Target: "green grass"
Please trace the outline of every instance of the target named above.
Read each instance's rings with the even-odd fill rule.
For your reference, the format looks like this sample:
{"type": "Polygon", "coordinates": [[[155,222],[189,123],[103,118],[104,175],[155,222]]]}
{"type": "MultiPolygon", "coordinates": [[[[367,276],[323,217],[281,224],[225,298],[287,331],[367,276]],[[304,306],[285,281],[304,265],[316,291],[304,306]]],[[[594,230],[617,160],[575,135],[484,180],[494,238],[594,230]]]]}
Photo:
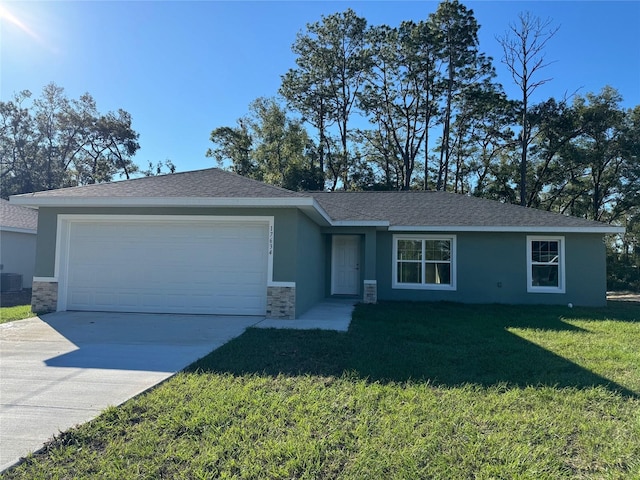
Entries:
{"type": "Polygon", "coordinates": [[[640,478],[640,304],[611,301],[609,309],[571,309],[556,307],[469,306],[453,304],[385,304],[357,307],[349,333],[252,329],[158,387],[118,407],[109,409],[94,421],[58,436],[44,451],[5,473],[4,478],[189,478],[329,478],[388,479],[422,478],[619,479],[640,478]]]}
{"type": "Polygon", "coordinates": [[[34,315],[31,310],[31,305],[18,305],[20,306],[6,307],[0,307],[0,324],[22,319],[33,317],[34,315]]]}

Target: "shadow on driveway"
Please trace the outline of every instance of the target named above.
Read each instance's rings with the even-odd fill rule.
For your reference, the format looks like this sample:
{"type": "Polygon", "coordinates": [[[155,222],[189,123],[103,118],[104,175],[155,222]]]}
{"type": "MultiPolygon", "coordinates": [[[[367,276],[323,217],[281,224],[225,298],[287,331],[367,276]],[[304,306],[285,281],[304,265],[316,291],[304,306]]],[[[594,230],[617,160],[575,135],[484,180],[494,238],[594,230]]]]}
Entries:
{"type": "Polygon", "coordinates": [[[5,469],[30,452],[38,450],[47,440],[77,424],[89,421],[109,406],[117,405],[159,383],[243,332],[262,318],[177,315],[153,315],[81,312],[60,312],[0,325],[0,392],[0,470],[5,469]]]}
{"type": "Polygon", "coordinates": [[[169,372],[175,372],[241,334],[249,327],[260,321],[262,317],[230,317],[206,315],[136,314],[126,313],[75,312],[56,312],[42,317],[45,323],[77,348],[45,360],[46,366],[169,372]]]}

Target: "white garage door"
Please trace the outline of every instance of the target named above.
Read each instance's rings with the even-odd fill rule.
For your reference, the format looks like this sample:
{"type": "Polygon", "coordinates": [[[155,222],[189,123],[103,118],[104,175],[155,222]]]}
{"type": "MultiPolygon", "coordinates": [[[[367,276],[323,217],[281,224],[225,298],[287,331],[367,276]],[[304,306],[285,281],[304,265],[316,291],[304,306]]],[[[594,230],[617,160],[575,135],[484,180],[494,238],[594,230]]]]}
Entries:
{"type": "Polygon", "coordinates": [[[255,315],[265,315],[268,265],[268,224],[264,222],[212,220],[176,221],[170,222],[151,220],[86,222],[69,222],[66,279],[66,310],[80,310],[162,313],[181,313],[255,315]]]}

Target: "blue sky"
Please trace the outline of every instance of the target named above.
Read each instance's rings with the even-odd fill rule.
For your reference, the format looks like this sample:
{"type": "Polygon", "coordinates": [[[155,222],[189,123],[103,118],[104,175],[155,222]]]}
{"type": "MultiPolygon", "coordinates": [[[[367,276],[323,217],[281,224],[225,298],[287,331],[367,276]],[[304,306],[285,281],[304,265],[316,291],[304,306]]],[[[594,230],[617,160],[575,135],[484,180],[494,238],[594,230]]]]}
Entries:
{"type": "MultiPolygon", "coordinates": [[[[215,166],[214,160],[205,157],[212,128],[235,125],[235,120],[247,113],[249,103],[260,96],[276,96],[281,76],[296,63],[290,48],[298,32],[327,15],[351,8],[371,24],[397,26],[402,20],[422,20],[437,8],[438,2],[428,1],[305,2],[299,1],[273,2],[218,1],[172,2],[150,1],[16,2],[0,1],[0,99],[9,100],[14,93],[28,88],[37,96],[45,84],[54,81],[73,99],[88,91],[93,96],[101,113],[122,108],[132,114],[134,129],[140,133],[141,148],[133,160],[140,165],[171,159],[180,172],[215,166]]],[[[509,95],[517,99],[517,91],[500,60],[502,51],[494,36],[503,34],[520,12],[528,11],[561,27],[546,49],[547,60],[554,62],[542,72],[553,80],[537,91],[535,101],[577,93],[597,92],[607,84],[619,89],[627,108],[640,103],[640,1],[527,2],[523,1],[462,1],[474,11],[480,26],[480,49],[494,58],[499,80],[509,95]]]]}

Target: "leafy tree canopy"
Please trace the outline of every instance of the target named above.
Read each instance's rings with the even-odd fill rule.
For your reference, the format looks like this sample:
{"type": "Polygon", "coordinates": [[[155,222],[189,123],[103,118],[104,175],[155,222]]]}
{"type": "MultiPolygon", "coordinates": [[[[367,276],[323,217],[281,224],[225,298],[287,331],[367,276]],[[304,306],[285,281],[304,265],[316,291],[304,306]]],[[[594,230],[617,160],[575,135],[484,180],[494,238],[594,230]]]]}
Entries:
{"type": "Polygon", "coordinates": [[[68,99],[63,88],[51,83],[45,86],[40,96],[36,98],[27,90],[18,93],[9,101],[0,101],[0,196],[4,198],[16,194],[111,181],[117,177],[132,178],[130,176],[160,174],[165,167],[172,173],[176,168],[171,161],[160,162],[143,171],[132,161],[139,148],[139,135],[133,128],[131,115],[122,109],[104,114],[100,113],[92,96],[86,93],[77,99],[68,99]]]}

